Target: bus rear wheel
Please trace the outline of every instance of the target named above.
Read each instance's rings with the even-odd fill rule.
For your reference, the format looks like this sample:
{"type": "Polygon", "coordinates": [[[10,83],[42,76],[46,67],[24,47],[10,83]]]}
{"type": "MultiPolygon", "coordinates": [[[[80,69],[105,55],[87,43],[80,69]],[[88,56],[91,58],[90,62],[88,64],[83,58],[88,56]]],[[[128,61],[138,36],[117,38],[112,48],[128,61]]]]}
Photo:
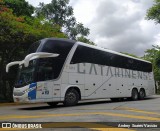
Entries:
{"type": "Polygon", "coordinates": [[[47,104],[52,107],[53,107],[57,106],[58,102],[47,102],[47,104]]]}
{"type": "Polygon", "coordinates": [[[138,100],[138,93],[137,89],[134,88],[132,91],[131,98],[131,100],[136,101],[134,100],[138,100]]]}
{"type": "Polygon", "coordinates": [[[67,91],[65,97],[65,99],[63,103],[65,106],[72,106],[77,104],[79,99],[79,94],[75,89],[71,89],[67,91]]]}
{"type": "Polygon", "coordinates": [[[140,100],[143,100],[145,97],[145,90],[144,89],[140,89],[139,94],[138,95],[140,96],[138,96],[140,100]]]}

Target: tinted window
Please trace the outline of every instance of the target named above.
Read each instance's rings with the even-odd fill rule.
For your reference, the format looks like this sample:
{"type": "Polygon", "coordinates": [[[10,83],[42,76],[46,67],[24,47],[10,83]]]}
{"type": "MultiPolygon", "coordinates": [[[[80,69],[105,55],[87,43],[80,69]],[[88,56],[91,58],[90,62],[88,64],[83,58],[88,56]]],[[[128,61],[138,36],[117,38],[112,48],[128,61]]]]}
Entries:
{"type": "Polygon", "coordinates": [[[44,59],[40,59],[38,60],[37,73],[37,81],[42,81],[56,79],[58,77],[61,70],[61,66],[58,65],[61,63],[57,64],[58,58],[46,58],[44,59]]]}
{"type": "Polygon", "coordinates": [[[66,41],[54,40],[47,40],[43,45],[43,47],[38,51],[43,52],[55,53],[60,54],[61,59],[62,58],[66,58],[73,45],[74,44],[66,41]]]}
{"type": "Polygon", "coordinates": [[[71,64],[82,63],[90,63],[102,65],[111,66],[115,67],[124,68],[128,69],[141,71],[148,72],[152,72],[152,65],[149,63],[134,59],[123,56],[122,56],[115,54],[98,50],[96,49],[91,48],[79,45],[76,50],[71,61],[71,64]]]}

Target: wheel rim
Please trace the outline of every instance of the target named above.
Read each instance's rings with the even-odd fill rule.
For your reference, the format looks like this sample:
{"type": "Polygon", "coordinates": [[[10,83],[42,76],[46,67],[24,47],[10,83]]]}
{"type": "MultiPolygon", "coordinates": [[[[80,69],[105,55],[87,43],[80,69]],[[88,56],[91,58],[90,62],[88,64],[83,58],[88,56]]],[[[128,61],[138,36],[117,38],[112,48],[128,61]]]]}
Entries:
{"type": "Polygon", "coordinates": [[[136,100],[138,99],[138,94],[136,90],[133,90],[133,99],[136,100]]]}
{"type": "Polygon", "coordinates": [[[135,100],[138,99],[138,92],[137,94],[135,90],[135,98],[134,96],[135,100]]]}
{"type": "Polygon", "coordinates": [[[76,96],[73,92],[69,92],[71,93],[68,93],[66,97],[66,101],[69,101],[67,102],[71,103],[76,101],[76,96]]]}
{"type": "Polygon", "coordinates": [[[144,98],[145,95],[143,90],[141,90],[140,93],[140,97],[143,98],[144,98]]]}

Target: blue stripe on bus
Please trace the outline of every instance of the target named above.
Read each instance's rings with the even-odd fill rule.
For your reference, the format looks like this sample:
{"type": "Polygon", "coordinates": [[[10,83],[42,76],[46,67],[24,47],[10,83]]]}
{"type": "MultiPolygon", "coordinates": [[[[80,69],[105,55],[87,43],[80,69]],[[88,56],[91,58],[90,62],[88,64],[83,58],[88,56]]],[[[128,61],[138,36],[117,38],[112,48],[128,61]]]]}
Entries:
{"type": "MultiPolygon", "coordinates": [[[[36,99],[36,89],[33,90],[28,93],[28,98],[31,100],[36,99]]],[[[30,84],[29,88],[32,88],[37,86],[37,83],[34,83],[30,84]]]]}

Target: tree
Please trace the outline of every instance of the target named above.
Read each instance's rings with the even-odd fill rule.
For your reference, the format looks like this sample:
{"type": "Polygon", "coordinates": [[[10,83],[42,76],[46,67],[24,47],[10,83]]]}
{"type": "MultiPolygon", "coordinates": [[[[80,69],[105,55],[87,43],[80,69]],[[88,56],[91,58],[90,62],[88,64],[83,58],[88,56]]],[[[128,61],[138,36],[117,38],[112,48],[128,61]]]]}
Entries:
{"type": "MultiPolygon", "coordinates": [[[[148,53],[143,57],[146,59],[152,62],[153,66],[154,75],[156,82],[157,80],[160,85],[160,47],[158,46],[156,46],[151,49],[149,49],[144,53],[148,53]]],[[[160,24],[160,0],[154,0],[154,5],[149,9],[148,10],[146,15],[146,19],[150,20],[154,20],[156,24],[160,24]]]]}
{"type": "Polygon", "coordinates": [[[3,0],[5,3],[6,7],[7,7],[13,10],[13,14],[14,14],[18,16],[26,16],[31,17],[31,16],[34,12],[34,7],[24,0],[3,0]]]}
{"type": "Polygon", "coordinates": [[[160,24],[160,0],[154,0],[155,3],[154,4],[150,9],[148,9],[146,17],[148,20],[154,20],[155,22],[160,24]]]}
{"type": "Polygon", "coordinates": [[[86,43],[91,45],[95,45],[96,44],[83,36],[77,38],[78,41],[86,43]]]}
{"type": "Polygon", "coordinates": [[[157,52],[157,53],[155,57],[155,63],[159,69],[160,67],[160,50],[158,51],[157,52]]]}
{"type": "Polygon", "coordinates": [[[158,51],[159,51],[160,47],[158,46],[159,45],[155,46],[153,44],[151,49],[147,49],[145,52],[145,54],[142,58],[151,62],[154,63],[154,61],[158,51]]]}
{"type": "Polygon", "coordinates": [[[154,77],[156,81],[160,82],[160,47],[158,45],[156,46],[153,45],[151,49],[147,49],[145,52],[145,54],[142,58],[151,62],[153,67],[154,77]]]}
{"type": "Polygon", "coordinates": [[[154,72],[155,80],[159,82],[160,84],[160,50],[158,51],[157,52],[155,57],[154,66],[154,72]]]}
{"type": "Polygon", "coordinates": [[[82,23],[78,23],[77,24],[76,19],[73,15],[73,9],[72,7],[67,4],[69,4],[69,0],[52,0],[51,3],[48,4],[40,3],[40,7],[36,8],[36,14],[38,17],[42,15],[48,20],[51,21],[56,24],[57,24],[64,28],[63,29],[66,35],[71,39],[76,39],[78,35],[87,36],[89,33],[89,29],[84,27],[82,23]]]}

